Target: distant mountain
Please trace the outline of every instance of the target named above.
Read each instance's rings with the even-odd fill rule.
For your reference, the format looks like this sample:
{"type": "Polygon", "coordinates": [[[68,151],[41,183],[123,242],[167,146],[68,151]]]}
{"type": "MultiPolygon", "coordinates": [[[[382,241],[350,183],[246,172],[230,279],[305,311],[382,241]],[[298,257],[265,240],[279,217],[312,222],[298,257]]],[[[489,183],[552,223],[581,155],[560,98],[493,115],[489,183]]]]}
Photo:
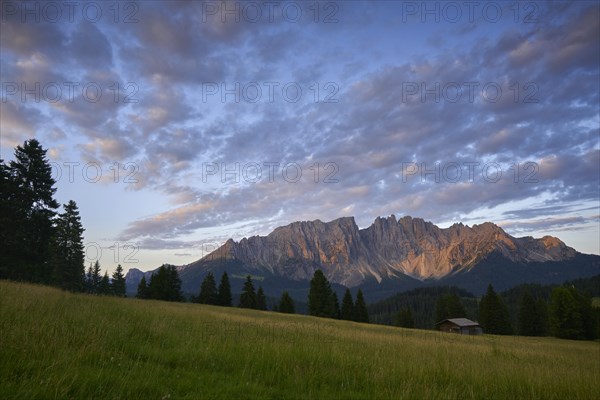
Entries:
{"type": "MultiPolygon", "coordinates": [[[[524,282],[554,283],[598,274],[600,257],[580,254],[555,237],[547,236],[540,239],[529,237],[515,238],[494,224],[488,222],[470,227],[459,223],[443,229],[420,218],[404,217],[398,220],[394,215],[387,218],[377,218],[369,228],[359,229],[351,216],[324,223],[319,220],[296,222],[277,228],[267,236],[255,236],[236,242],[230,239],[223,246],[196,262],[180,267],[184,292],[197,293],[200,281],[210,270],[218,277],[225,269],[233,278],[233,291],[237,288],[245,275],[251,274],[269,295],[277,296],[284,290],[289,290],[293,297],[305,300],[309,281],[316,270],[321,268],[340,293],[344,287],[362,288],[368,300],[372,301],[412,288],[435,285],[454,285],[476,293],[482,292],[489,282],[499,286],[500,291],[524,282]]],[[[132,275],[137,277],[141,278],[138,270],[133,270],[132,275]]],[[[135,284],[133,277],[127,283],[135,284]]]]}

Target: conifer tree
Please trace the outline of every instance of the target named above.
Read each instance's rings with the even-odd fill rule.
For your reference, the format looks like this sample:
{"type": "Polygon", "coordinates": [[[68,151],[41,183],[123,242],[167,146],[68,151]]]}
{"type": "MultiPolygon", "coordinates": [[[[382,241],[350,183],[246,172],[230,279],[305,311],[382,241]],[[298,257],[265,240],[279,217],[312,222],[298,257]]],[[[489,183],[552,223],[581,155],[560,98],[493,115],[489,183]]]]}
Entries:
{"type": "Polygon", "coordinates": [[[98,294],[103,295],[107,295],[111,294],[111,290],[110,281],[108,275],[108,274],[105,270],[105,272],[99,283],[98,288],[98,294]]]}
{"type": "Polygon", "coordinates": [[[56,226],[52,248],[53,280],[56,285],[64,289],[74,291],[82,291],[84,288],[83,275],[84,277],[84,248],[82,235],[84,230],[81,224],[79,213],[76,203],[71,200],[64,207],[64,212],[59,215],[56,221],[56,226]]]}
{"type": "Polygon", "coordinates": [[[330,318],[339,319],[341,314],[340,309],[339,303],[337,295],[335,291],[331,290],[329,298],[328,313],[330,318]]]}
{"type": "Polygon", "coordinates": [[[147,293],[148,298],[152,299],[178,302],[183,300],[183,295],[181,291],[181,281],[178,275],[178,273],[175,267],[171,265],[164,264],[154,273],[152,275],[148,284],[147,293]]]}
{"type": "Polygon", "coordinates": [[[277,308],[279,312],[284,313],[291,313],[291,314],[295,313],[295,306],[293,300],[287,291],[284,291],[281,297],[277,308]]]}
{"type": "Polygon", "coordinates": [[[93,284],[92,277],[93,269],[92,264],[91,262],[85,274],[84,282],[85,280],[85,291],[88,293],[93,293],[93,284]]]}
{"type": "Polygon", "coordinates": [[[202,304],[216,305],[218,301],[218,294],[215,279],[211,271],[206,276],[202,282],[198,298],[198,302],[202,304]]]}
{"type": "Polygon", "coordinates": [[[308,298],[308,302],[309,314],[315,316],[328,317],[332,317],[333,312],[331,304],[332,304],[332,299],[331,295],[332,291],[329,282],[323,273],[320,269],[315,271],[310,283],[310,288],[308,298]]]}
{"type": "Polygon", "coordinates": [[[122,297],[126,297],[126,284],[125,277],[123,273],[123,268],[119,263],[112,275],[111,287],[111,291],[115,296],[122,297]]]}
{"type": "Polygon", "coordinates": [[[508,335],[512,334],[512,329],[507,309],[503,302],[493,289],[491,283],[488,287],[486,294],[482,299],[479,308],[479,322],[485,333],[504,335],[508,335]]]}
{"type": "Polygon", "coordinates": [[[402,307],[399,311],[396,316],[395,323],[396,326],[407,328],[413,328],[415,327],[415,323],[411,309],[407,307],[406,308],[402,307]]]}
{"type": "Polygon", "coordinates": [[[226,306],[231,307],[232,305],[232,298],[231,289],[229,281],[227,272],[224,272],[221,279],[218,290],[218,304],[222,306],[226,306]]]}
{"type": "Polygon", "coordinates": [[[545,336],[549,333],[548,310],[548,306],[545,300],[540,298],[536,302],[537,324],[535,328],[536,336],[545,336]]]}
{"type": "Polygon", "coordinates": [[[259,286],[259,288],[256,294],[257,305],[257,309],[260,310],[267,310],[266,299],[264,292],[261,286],[259,286]]]}
{"type": "Polygon", "coordinates": [[[466,315],[466,313],[460,299],[457,295],[452,293],[449,293],[444,295],[440,296],[436,305],[436,322],[438,322],[446,319],[457,318],[464,318],[466,315]]]}
{"type": "Polygon", "coordinates": [[[356,300],[354,307],[354,321],[359,322],[364,322],[369,323],[369,318],[368,313],[362,290],[359,289],[357,293],[356,300]]]}
{"type": "Polygon", "coordinates": [[[43,283],[51,283],[53,272],[50,249],[54,232],[53,218],[59,205],[53,197],[56,191],[55,185],[50,164],[46,157],[46,151],[35,138],[24,142],[23,146],[17,146],[15,150],[15,160],[10,162],[8,171],[4,168],[2,174],[10,176],[10,180],[4,182],[3,186],[15,191],[6,196],[11,197],[12,206],[10,211],[15,215],[9,219],[17,224],[11,226],[10,234],[14,237],[8,244],[15,247],[8,249],[2,247],[1,251],[7,250],[12,262],[9,268],[8,275],[12,279],[43,283]]]}
{"type": "Polygon", "coordinates": [[[518,326],[518,334],[524,336],[540,336],[544,333],[541,332],[541,323],[540,319],[542,316],[538,314],[538,307],[534,299],[531,295],[529,291],[526,291],[521,298],[519,303],[517,320],[518,326]]]}
{"type": "Polygon", "coordinates": [[[248,275],[243,287],[242,293],[240,299],[239,307],[244,308],[257,309],[257,300],[256,295],[252,281],[251,277],[252,276],[248,275]]]}
{"type": "Polygon", "coordinates": [[[138,283],[136,298],[142,299],[146,299],[149,298],[148,293],[148,288],[145,276],[143,276],[139,284],[138,283]]]}
{"type": "Polygon", "coordinates": [[[93,265],[93,267],[91,273],[91,285],[92,289],[91,293],[96,293],[97,295],[100,291],[99,286],[100,286],[100,282],[102,278],[101,275],[101,269],[100,264],[98,260],[97,259],[93,265]]]}
{"type": "Polygon", "coordinates": [[[351,293],[349,289],[346,289],[342,302],[341,313],[341,319],[346,320],[353,320],[354,314],[354,305],[351,293]]]}
{"type": "Polygon", "coordinates": [[[591,305],[591,298],[578,292],[574,287],[559,287],[552,290],[549,310],[551,331],[553,335],[560,338],[573,339],[595,339],[597,335],[594,318],[594,314],[591,305]]]}
{"type": "Polygon", "coordinates": [[[9,167],[5,164],[4,160],[0,159],[0,267],[0,279],[19,279],[19,267],[22,262],[22,247],[21,243],[24,241],[25,227],[21,226],[25,220],[25,210],[19,203],[18,196],[19,198],[18,186],[13,176],[9,167]]]}

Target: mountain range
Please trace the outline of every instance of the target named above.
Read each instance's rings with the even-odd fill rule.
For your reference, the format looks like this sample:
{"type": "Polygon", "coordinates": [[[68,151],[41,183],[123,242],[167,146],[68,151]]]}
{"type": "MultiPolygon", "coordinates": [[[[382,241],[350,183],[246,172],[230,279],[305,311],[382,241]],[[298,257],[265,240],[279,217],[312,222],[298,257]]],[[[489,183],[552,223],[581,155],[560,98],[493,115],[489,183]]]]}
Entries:
{"type": "MultiPolygon", "coordinates": [[[[487,222],[469,227],[459,222],[447,228],[440,228],[430,222],[408,216],[398,219],[392,215],[386,218],[379,217],[367,228],[359,229],[353,217],[344,217],[328,222],[318,220],[296,222],[277,228],[266,236],[255,236],[236,241],[230,239],[219,248],[196,262],[178,267],[184,293],[197,294],[201,280],[209,272],[213,272],[218,280],[222,271],[227,271],[232,281],[233,291],[241,289],[243,279],[249,274],[269,295],[278,296],[286,289],[296,299],[305,301],[309,282],[317,268],[323,270],[335,290],[340,292],[347,286],[355,291],[361,288],[368,300],[375,301],[404,290],[425,286],[453,285],[467,289],[476,294],[482,293],[490,282],[501,291],[522,283],[557,283],[569,279],[592,276],[600,273],[600,256],[583,254],[566,245],[559,238],[547,236],[537,239],[530,237],[513,237],[495,224],[487,222]]],[[[132,268],[127,275],[128,292],[133,294],[143,274],[151,275],[152,271],[144,273],[132,268]]]]}

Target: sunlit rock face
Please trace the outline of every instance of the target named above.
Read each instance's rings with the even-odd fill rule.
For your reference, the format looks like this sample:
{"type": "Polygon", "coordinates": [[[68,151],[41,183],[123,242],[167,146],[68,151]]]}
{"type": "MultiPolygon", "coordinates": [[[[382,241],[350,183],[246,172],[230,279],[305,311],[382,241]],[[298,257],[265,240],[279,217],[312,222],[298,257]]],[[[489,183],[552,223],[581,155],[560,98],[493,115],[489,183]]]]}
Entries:
{"type": "Polygon", "coordinates": [[[359,285],[368,279],[382,280],[406,275],[419,279],[439,279],[459,271],[469,270],[490,253],[497,252],[513,262],[558,261],[573,257],[578,253],[555,237],[546,236],[540,239],[530,237],[516,238],[509,235],[496,225],[488,222],[470,227],[459,223],[443,229],[420,218],[404,217],[398,220],[394,215],[386,218],[377,218],[369,228],[360,230],[351,216],[325,223],[318,220],[297,222],[276,229],[268,235],[245,238],[238,242],[229,240],[220,248],[188,267],[198,266],[208,261],[225,260],[235,260],[256,271],[267,271],[275,275],[296,280],[309,280],[316,269],[322,269],[330,281],[351,287],[359,285]]]}

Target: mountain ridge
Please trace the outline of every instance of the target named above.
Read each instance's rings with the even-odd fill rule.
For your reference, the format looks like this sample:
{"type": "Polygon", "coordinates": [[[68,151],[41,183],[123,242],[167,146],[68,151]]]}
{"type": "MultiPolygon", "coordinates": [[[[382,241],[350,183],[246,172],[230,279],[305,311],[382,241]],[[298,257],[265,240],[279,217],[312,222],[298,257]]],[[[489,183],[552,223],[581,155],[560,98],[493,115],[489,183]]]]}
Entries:
{"type": "Polygon", "coordinates": [[[419,280],[442,278],[456,272],[471,268],[484,257],[494,251],[498,251],[513,262],[558,261],[573,257],[578,253],[557,238],[548,236],[538,239],[530,237],[516,238],[508,234],[497,225],[488,222],[470,227],[458,222],[447,228],[441,228],[423,219],[406,216],[398,220],[393,215],[384,218],[379,217],[367,228],[359,229],[352,217],[343,217],[327,222],[315,221],[298,221],[276,228],[266,236],[254,236],[237,241],[229,240],[217,250],[197,261],[186,266],[191,267],[215,260],[238,260],[252,268],[266,269],[270,272],[295,279],[310,279],[316,269],[322,269],[330,280],[350,287],[359,285],[367,278],[373,278],[380,282],[385,279],[406,275],[419,280]]]}
{"type": "MultiPolygon", "coordinates": [[[[321,269],[333,285],[340,287],[358,288],[363,287],[365,291],[387,293],[427,285],[452,283],[480,293],[484,284],[501,280],[504,286],[523,283],[523,279],[536,280],[566,279],[597,273],[598,256],[589,256],[581,254],[555,237],[547,236],[536,239],[530,236],[516,238],[510,235],[494,223],[486,222],[469,226],[459,222],[443,229],[429,221],[408,216],[397,219],[394,214],[387,217],[377,217],[369,227],[359,229],[353,217],[343,217],[327,222],[319,220],[294,222],[276,228],[266,236],[252,236],[236,241],[230,239],[213,252],[192,263],[178,267],[185,291],[195,292],[204,276],[210,271],[217,275],[225,271],[242,276],[249,274],[264,281],[276,294],[287,288],[292,293],[297,290],[297,298],[304,296],[308,282],[317,269],[321,269]]],[[[132,271],[129,287],[139,281],[141,270],[132,271]]]]}

